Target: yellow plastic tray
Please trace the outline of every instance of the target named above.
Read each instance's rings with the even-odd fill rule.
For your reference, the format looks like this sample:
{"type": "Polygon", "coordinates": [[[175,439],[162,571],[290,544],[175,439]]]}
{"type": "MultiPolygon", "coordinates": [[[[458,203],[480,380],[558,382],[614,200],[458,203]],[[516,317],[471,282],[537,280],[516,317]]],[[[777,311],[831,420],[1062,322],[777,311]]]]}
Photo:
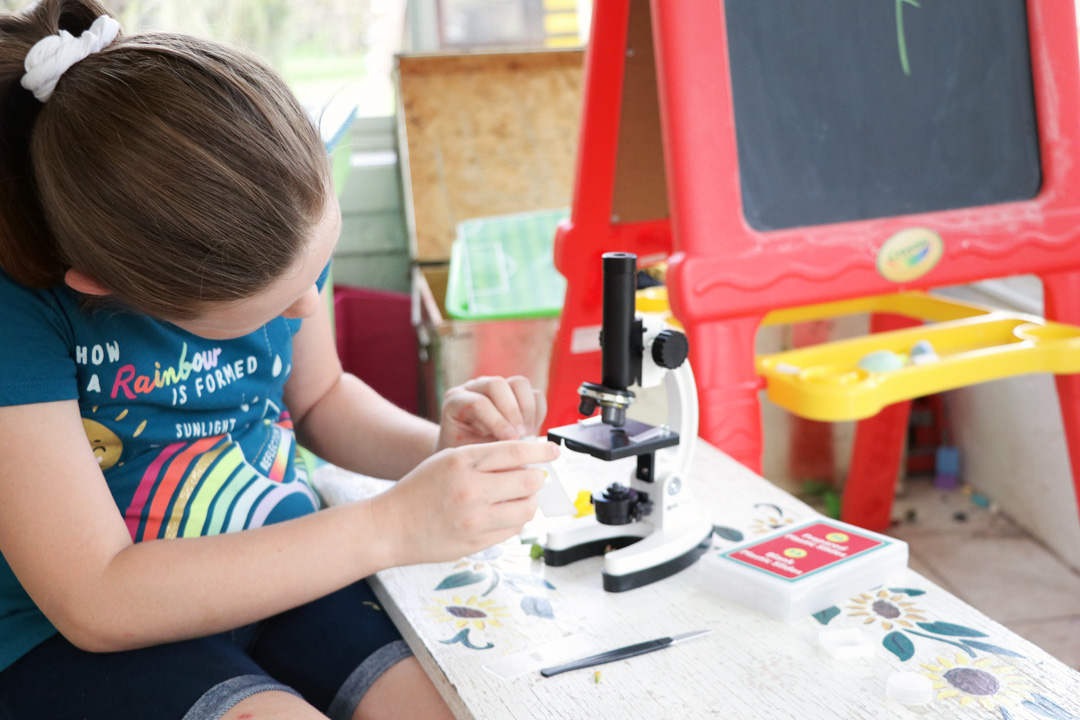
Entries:
{"type": "MultiPolygon", "coordinates": [[[[799,416],[824,421],[856,420],[872,416],[891,403],[992,380],[1028,373],[1070,374],[1080,372],[1080,327],[1048,321],[1038,316],[1003,311],[921,293],[900,293],[770,312],[762,324],[772,325],[817,320],[859,313],[890,313],[924,321],[922,326],[822,344],[756,357],[757,373],[765,379],[768,398],[799,416]],[[875,351],[887,350],[906,358],[919,340],[928,340],[939,358],[922,365],[908,364],[896,370],[877,372],[859,367],[860,360],[875,351]]],[[[639,296],[638,306],[641,311],[658,311],[661,304],[666,305],[666,295],[655,288],[639,296]]]]}

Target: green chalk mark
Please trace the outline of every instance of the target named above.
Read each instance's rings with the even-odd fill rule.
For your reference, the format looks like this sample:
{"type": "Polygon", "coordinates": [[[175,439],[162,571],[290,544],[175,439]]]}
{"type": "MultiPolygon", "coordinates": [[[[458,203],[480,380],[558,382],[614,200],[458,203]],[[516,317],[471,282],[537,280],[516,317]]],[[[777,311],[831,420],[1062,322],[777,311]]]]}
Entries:
{"type": "Polygon", "coordinates": [[[910,76],[911,72],[909,60],[907,51],[903,17],[903,8],[904,4],[909,4],[917,8],[921,7],[918,0],[895,0],[897,26],[898,44],[901,63],[902,68],[905,75],[910,76]]]}

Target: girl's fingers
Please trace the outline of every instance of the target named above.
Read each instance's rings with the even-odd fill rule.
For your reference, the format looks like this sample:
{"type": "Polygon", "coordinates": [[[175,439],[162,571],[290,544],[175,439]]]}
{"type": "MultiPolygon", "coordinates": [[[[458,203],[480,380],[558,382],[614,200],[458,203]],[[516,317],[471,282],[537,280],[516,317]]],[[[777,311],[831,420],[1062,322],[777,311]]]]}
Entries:
{"type": "Polygon", "coordinates": [[[516,376],[506,379],[522,419],[522,424],[518,429],[521,436],[534,434],[539,425],[536,415],[536,395],[530,382],[524,376],[516,376]]]}
{"type": "MultiPolygon", "coordinates": [[[[467,382],[464,386],[467,390],[477,393],[489,399],[502,418],[504,423],[508,424],[515,432],[514,437],[521,437],[520,428],[525,427],[525,422],[519,402],[511,385],[505,378],[497,377],[482,377],[467,382]]],[[[504,426],[500,422],[498,427],[492,427],[492,430],[502,431],[504,426]]]]}
{"type": "Polygon", "coordinates": [[[483,499],[490,503],[497,504],[525,499],[535,495],[544,484],[545,476],[544,472],[537,468],[521,468],[519,469],[486,473],[483,480],[483,499]]]}
{"type": "Polygon", "coordinates": [[[535,408],[534,415],[533,427],[536,432],[541,428],[546,417],[547,407],[545,394],[539,390],[532,390],[534,398],[534,406],[535,408]]]}
{"type": "Polygon", "coordinates": [[[469,451],[473,467],[482,472],[497,472],[515,469],[525,465],[550,462],[558,457],[559,449],[556,444],[549,442],[519,441],[505,441],[480,445],[470,446],[465,450],[469,451]]]}
{"type": "Polygon", "coordinates": [[[463,390],[455,394],[445,408],[457,421],[467,426],[481,436],[490,435],[502,440],[516,439],[519,435],[517,430],[496,407],[488,396],[469,390],[463,390]]]}
{"type": "Polygon", "coordinates": [[[521,527],[534,518],[538,508],[538,501],[535,495],[528,497],[504,502],[493,505],[489,516],[491,531],[495,532],[506,531],[505,537],[509,537],[520,531],[521,527]]]}

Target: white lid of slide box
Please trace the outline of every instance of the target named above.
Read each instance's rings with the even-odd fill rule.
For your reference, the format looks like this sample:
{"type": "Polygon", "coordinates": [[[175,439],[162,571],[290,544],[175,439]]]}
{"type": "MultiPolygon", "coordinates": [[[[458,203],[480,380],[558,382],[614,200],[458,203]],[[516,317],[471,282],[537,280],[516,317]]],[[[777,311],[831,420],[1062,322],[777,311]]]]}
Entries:
{"type": "Polygon", "coordinates": [[[855,595],[897,579],[907,567],[908,545],[902,541],[827,518],[820,518],[778,530],[719,552],[711,552],[702,557],[700,575],[704,587],[717,594],[784,621],[791,621],[822,611],[855,595]]]}

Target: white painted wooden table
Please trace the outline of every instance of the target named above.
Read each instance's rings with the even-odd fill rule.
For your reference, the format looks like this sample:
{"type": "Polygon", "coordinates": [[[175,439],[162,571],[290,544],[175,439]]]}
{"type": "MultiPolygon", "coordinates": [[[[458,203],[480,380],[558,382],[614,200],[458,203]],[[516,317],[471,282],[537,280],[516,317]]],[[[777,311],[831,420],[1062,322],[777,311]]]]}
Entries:
{"type": "MultiPolygon", "coordinates": [[[[912,717],[1080,720],[1080,674],[911,570],[902,582],[860,594],[823,613],[787,624],[715,596],[699,587],[699,565],[652,585],[613,595],[601,590],[601,558],[586,559],[565,567],[549,567],[529,556],[530,545],[514,540],[461,561],[387,570],[371,580],[376,593],[458,717],[487,720],[549,718],[714,718],[758,720],[762,718],[837,719],[912,717]],[[706,637],[623,661],[543,679],[535,670],[506,679],[492,672],[513,659],[529,662],[529,652],[562,649],[574,658],[650,639],[706,628],[715,631],[706,637]],[[923,673],[935,681],[935,700],[919,709],[885,700],[886,678],[900,671],[923,673]],[[835,660],[820,645],[818,635],[825,628],[860,628],[875,646],[873,656],[854,660],[835,660]]],[[[812,509],[704,443],[698,443],[690,476],[696,496],[709,508],[715,526],[714,549],[728,548],[741,536],[748,539],[817,514],[812,509]]],[[[628,476],[634,460],[605,463],[564,450],[556,466],[567,488],[596,490],[628,476]]],[[[346,501],[378,490],[381,483],[326,466],[316,473],[316,483],[330,502],[346,501]]]]}

